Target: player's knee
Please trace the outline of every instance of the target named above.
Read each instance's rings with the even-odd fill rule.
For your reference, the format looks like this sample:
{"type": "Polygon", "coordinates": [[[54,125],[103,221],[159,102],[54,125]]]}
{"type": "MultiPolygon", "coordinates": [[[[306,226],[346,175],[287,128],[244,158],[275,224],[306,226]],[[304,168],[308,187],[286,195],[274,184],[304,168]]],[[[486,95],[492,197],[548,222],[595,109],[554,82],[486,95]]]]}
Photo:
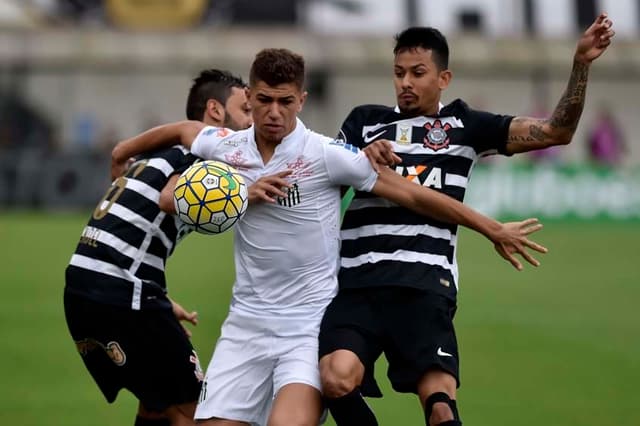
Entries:
{"type": "Polygon", "coordinates": [[[456,402],[457,401],[451,399],[447,393],[441,392],[435,392],[427,397],[424,404],[426,426],[430,426],[445,425],[450,426],[461,425],[456,402]]]}
{"type": "Polygon", "coordinates": [[[324,396],[330,398],[338,398],[351,392],[360,384],[364,368],[355,354],[350,353],[346,354],[339,351],[321,358],[320,367],[321,379],[324,396]]]}
{"type": "Polygon", "coordinates": [[[290,410],[286,412],[282,411],[278,413],[272,413],[268,422],[268,426],[317,426],[319,423],[319,416],[312,416],[310,412],[305,410],[290,410]]]}

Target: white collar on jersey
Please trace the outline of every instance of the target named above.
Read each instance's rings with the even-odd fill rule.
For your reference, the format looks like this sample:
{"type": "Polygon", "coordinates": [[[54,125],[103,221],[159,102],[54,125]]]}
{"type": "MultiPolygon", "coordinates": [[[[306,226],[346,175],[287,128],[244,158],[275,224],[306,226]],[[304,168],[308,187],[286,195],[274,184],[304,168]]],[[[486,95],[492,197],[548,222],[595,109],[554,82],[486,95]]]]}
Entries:
{"type": "MultiPolygon", "coordinates": [[[[306,127],[300,118],[296,117],[296,125],[293,130],[293,131],[288,134],[282,139],[281,144],[285,143],[292,139],[295,139],[296,136],[306,131],[306,127]]],[[[255,143],[255,124],[252,124],[250,128],[246,129],[250,132],[252,142],[255,143]]]]}
{"type": "MultiPolygon", "coordinates": [[[[442,109],[444,105],[440,102],[439,101],[438,108],[438,112],[439,114],[441,109],[442,109]]],[[[396,105],[394,108],[394,110],[396,113],[400,113],[399,106],[396,105]]]]}

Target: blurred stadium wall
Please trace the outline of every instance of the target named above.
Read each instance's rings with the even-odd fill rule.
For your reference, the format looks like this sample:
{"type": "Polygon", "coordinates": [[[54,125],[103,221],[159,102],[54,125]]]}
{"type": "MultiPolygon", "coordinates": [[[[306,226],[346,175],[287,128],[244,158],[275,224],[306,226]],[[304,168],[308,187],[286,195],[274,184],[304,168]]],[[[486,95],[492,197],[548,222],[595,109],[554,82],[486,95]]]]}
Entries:
{"type": "Polygon", "coordinates": [[[492,160],[492,168],[480,166],[468,201],[493,215],[542,213],[546,215],[577,215],[571,203],[607,205],[613,193],[625,200],[617,212],[595,210],[578,217],[640,218],[640,184],[637,171],[640,160],[640,148],[633,136],[640,132],[637,104],[640,93],[640,0],[275,0],[267,1],[235,0],[1,0],[0,9],[0,207],[30,206],[52,208],[89,207],[97,200],[108,180],[108,156],[112,145],[151,126],[184,118],[184,104],[191,79],[202,69],[212,67],[228,69],[246,78],[253,55],[263,47],[286,47],[303,54],[307,61],[309,99],[302,116],[309,127],[332,136],[352,107],[364,103],[394,104],[394,94],[391,80],[393,35],[409,25],[437,26],[449,38],[454,79],[443,98],[447,102],[461,96],[473,107],[507,114],[532,115],[551,111],[565,88],[577,38],[600,10],[608,10],[618,33],[610,50],[592,67],[586,106],[573,144],[544,160],[544,169],[529,169],[527,163],[542,159],[523,156],[514,161],[492,160]],[[587,136],[601,110],[610,111],[626,138],[627,151],[615,169],[593,169],[587,161],[587,136]],[[514,189],[502,191],[492,183],[509,181],[514,189]],[[546,189],[558,191],[555,197],[545,198],[546,189]],[[569,204],[564,211],[557,203],[569,204]],[[603,194],[593,196],[594,187],[603,194]]]}

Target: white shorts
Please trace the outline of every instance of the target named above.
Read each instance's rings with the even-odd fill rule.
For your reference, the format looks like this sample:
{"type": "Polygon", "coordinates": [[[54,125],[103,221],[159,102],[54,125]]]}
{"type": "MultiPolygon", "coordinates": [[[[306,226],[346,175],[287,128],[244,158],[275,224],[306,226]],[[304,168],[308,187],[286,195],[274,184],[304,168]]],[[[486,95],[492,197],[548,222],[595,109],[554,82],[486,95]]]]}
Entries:
{"type": "Polygon", "coordinates": [[[256,425],[266,424],[274,397],[283,386],[293,383],[302,383],[321,390],[318,366],[318,332],[320,320],[258,318],[237,312],[230,312],[222,327],[221,333],[207,370],[195,416],[197,420],[220,418],[245,422],[256,425]]]}

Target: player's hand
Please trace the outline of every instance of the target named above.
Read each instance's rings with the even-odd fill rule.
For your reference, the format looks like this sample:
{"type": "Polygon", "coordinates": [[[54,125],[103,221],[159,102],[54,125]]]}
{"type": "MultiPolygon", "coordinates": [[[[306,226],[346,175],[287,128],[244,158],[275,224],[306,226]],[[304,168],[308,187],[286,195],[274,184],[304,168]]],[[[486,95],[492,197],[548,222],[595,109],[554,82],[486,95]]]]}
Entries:
{"type": "MultiPolygon", "coordinates": [[[[188,312],[179,304],[171,299],[168,299],[171,301],[173,312],[178,321],[187,321],[194,325],[194,326],[198,324],[198,316],[197,312],[193,311],[192,312],[188,312]]],[[[183,324],[183,328],[188,337],[191,338],[192,334],[183,324]]]]}
{"type": "Polygon", "coordinates": [[[269,176],[263,176],[248,188],[249,197],[248,198],[249,204],[260,202],[275,203],[277,197],[287,198],[287,193],[282,189],[291,187],[291,185],[285,178],[293,172],[292,170],[286,170],[269,176]]]}
{"type": "Polygon", "coordinates": [[[135,158],[131,157],[127,159],[120,159],[115,148],[112,152],[111,165],[111,182],[118,178],[124,175],[129,168],[136,162],[135,158]]]}
{"type": "Polygon", "coordinates": [[[373,168],[377,172],[379,172],[379,165],[388,166],[393,166],[402,162],[401,158],[393,152],[393,148],[390,141],[382,139],[370,144],[362,150],[369,160],[373,168]]]}
{"type": "Polygon", "coordinates": [[[534,218],[530,218],[523,221],[517,222],[511,222],[502,224],[502,228],[498,235],[494,240],[494,248],[504,259],[508,261],[518,270],[522,270],[523,266],[514,254],[520,254],[526,261],[534,266],[539,266],[540,262],[529,253],[527,249],[535,250],[540,253],[547,253],[547,248],[528,239],[527,236],[542,229],[543,226],[534,218]]]}
{"type": "Polygon", "coordinates": [[[615,36],[615,32],[612,28],[613,22],[609,19],[607,14],[603,12],[598,16],[594,22],[582,35],[578,42],[575,55],[575,60],[581,63],[589,64],[600,56],[611,43],[611,39],[615,36]]]}

